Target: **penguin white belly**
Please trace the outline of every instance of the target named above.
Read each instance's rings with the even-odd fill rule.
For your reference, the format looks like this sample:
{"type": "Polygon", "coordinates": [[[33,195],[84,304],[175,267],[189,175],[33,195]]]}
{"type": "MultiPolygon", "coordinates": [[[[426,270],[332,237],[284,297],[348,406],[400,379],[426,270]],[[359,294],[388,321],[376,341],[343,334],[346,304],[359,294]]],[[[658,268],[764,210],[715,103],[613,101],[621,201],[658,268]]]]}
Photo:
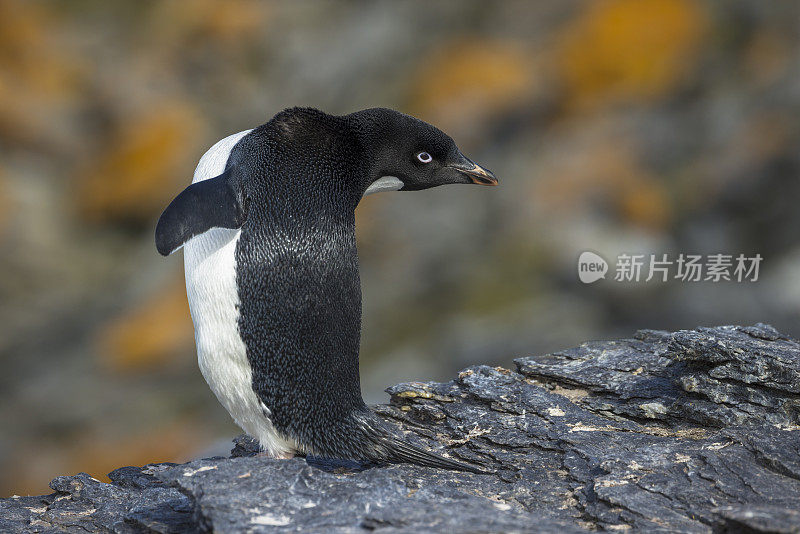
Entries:
{"type": "MultiPolygon", "coordinates": [[[[259,399],[252,387],[252,370],[246,354],[246,347],[238,330],[239,300],[236,283],[235,252],[241,230],[214,228],[189,240],[184,247],[185,274],[188,300],[195,331],[199,367],[205,379],[220,402],[244,431],[258,440],[263,450],[274,457],[289,456],[295,451],[295,446],[277,433],[269,418],[269,411],[259,399]]],[[[215,144],[201,159],[195,172],[193,183],[218,176],[224,171],[231,149],[249,130],[228,137],[215,144]]]]}

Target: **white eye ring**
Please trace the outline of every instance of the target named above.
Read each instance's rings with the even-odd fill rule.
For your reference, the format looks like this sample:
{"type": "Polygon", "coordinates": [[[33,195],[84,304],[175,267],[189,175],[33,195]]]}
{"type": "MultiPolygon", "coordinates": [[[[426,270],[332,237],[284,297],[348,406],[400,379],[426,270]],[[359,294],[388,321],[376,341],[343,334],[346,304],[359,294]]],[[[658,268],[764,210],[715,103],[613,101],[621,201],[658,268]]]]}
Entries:
{"type": "Polygon", "coordinates": [[[430,163],[433,159],[431,155],[427,152],[424,151],[417,154],[417,159],[422,163],[430,163]]]}

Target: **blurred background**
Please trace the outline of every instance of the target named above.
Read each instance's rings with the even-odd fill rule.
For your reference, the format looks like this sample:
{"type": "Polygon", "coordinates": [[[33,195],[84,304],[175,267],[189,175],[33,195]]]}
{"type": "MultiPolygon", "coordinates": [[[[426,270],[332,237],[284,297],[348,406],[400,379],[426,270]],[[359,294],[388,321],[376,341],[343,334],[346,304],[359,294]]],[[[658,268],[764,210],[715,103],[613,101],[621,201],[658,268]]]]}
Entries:
{"type": "Polygon", "coordinates": [[[793,2],[687,0],[336,2],[183,1],[110,3],[97,0],[51,3],[0,0],[0,496],[45,492],[52,476],[85,471],[99,477],[117,466],[186,459],[226,449],[238,431],[199,375],[185,293],[181,253],[167,259],[156,254],[152,232],[161,209],[190,181],[197,160],[217,139],[262,123],[284,107],[304,104],[339,115],[371,106],[392,107],[429,121],[450,134],[467,154],[499,175],[501,188],[447,187],[419,193],[374,195],[363,201],[357,213],[364,304],[362,382],[367,402],[385,402],[384,388],[402,380],[450,380],[460,368],[477,363],[511,366],[514,357],[552,352],[587,340],[628,336],[637,328],[669,329],[764,321],[791,335],[800,336],[800,149],[800,4],[793,2]],[[598,252],[612,263],[619,253],[761,254],[764,260],[756,283],[619,283],[610,276],[590,286],[578,282],[576,262],[583,250],[598,252]]]}

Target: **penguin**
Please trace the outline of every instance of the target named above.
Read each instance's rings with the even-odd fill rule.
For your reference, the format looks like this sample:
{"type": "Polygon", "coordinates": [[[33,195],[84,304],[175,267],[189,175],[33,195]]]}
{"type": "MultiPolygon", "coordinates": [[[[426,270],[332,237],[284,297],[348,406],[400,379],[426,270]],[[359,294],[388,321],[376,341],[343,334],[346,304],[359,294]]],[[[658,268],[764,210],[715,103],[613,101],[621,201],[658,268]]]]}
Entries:
{"type": "Polygon", "coordinates": [[[258,441],[264,454],[279,459],[298,455],[377,464],[410,463],[430,467],[481,472],[485,470],[409,445],[364,403],[360,390],[359,357],[361,325],[361,291],[355,233],[355,208],[364,196],[385,191],[416,191],[447,184],[498,185],[493,173],[465,157],[447,134],[422,120],[385,108],[372,108],[337,117],[312,108],[290,108],[279,113],[263,125],[223,138],[201,157],[190,186],[177,195],[160,216],[155,233],[156,248],[164,257],[184,248],[186,286],[201,372],[215,395],[239,426],[258,441]]]}

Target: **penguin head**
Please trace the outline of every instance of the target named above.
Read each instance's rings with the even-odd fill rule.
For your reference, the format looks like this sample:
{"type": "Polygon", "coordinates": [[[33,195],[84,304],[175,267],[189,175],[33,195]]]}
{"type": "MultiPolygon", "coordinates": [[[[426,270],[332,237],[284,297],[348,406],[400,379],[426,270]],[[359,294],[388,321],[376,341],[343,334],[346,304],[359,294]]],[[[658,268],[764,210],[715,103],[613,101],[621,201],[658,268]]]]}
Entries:
{"type": "MultiPolygon", "coordinates": [[[[279,113],[268,123],[251,131],[232,147],[226,166],[219,176],[195,182],[178,195],[162,213],[156,228],[157,249],[164,255],[171,254],[194,236],[202,234],[212,228],[240,229],[248,217],[249,189],[262,187],[262,173],[253,172],[253,165],[263,164],[266,154],[277,152],[264,149],[268,135],[274,135],[272,142],[294,147],[288,152],[293,157],[297,154],[318,155],[332,152],[349,164],[353,157],[361,158],[353,172],[346,174],[356,179],[347,183],[347,203],[373,193],[392,190],[415,191],[448,184],[498,185],[498,181],[490,171],[478,165],[462,154],[451,137],[428,123],[393,110],[382,108],[368,109],[344,116],[332,116],[311,108],[292,108],[279,113]]],[[[300,199],[311,198],[303,193],[310,182],[295,180],[292,191],[300,199]]]]}
{"type": "Polygon", "coordinates": [[[349,117],[354,122],[367,158],[366,184],[362,184],[365,196],[377,192],[394,190],[409,191],[421,190],[448,184],[498,185],[498,181],[492,172],[482,167],[463,155],[451,137],[428,123],[393,110],[382,108],[374,108],[353,113],[349,117]]]}

